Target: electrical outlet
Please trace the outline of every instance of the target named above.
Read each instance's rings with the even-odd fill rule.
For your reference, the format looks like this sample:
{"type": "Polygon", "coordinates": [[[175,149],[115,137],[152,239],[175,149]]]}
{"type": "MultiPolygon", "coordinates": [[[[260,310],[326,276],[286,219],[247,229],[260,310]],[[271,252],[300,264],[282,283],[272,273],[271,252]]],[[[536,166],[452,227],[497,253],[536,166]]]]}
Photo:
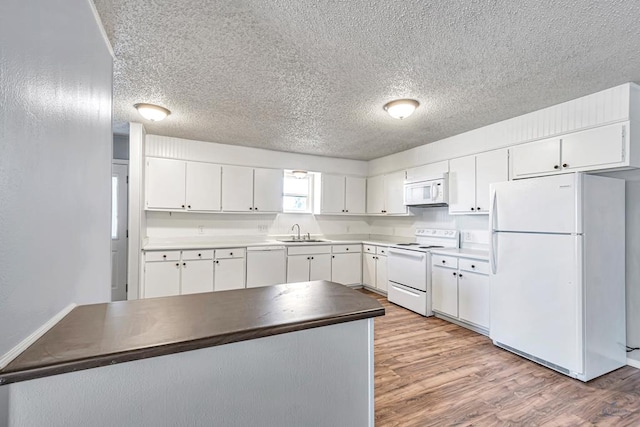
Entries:
{"type": "Polygon", "coordinates": [[[203,225],[199,225],[198,227],[197,225],[198,234],[204,234],[204,227],[203,225]]]}

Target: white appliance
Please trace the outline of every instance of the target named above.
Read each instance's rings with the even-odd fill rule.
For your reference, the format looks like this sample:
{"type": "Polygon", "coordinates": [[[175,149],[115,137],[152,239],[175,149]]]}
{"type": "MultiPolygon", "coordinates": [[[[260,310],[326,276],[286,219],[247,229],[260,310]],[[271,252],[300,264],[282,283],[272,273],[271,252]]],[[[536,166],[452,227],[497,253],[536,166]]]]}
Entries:
{"type": "Polygon", "coordinates": [[[286,283],[286,259],[284,246],[256,246],[247,248],[247,278],[246,284],[247,288],[266,286],[286,283]]]}
{"type": "Polygon", "coordinates": [[[420,207],[433,206],[448,206],[448,175],[446,172],[442,177],[435,179],[425,180],[414,182],[405,182],[404,187],[404,205],[409,206],[416,206],[420,207]]]}
{"type": "Polygon", "coordinates": [[[625,185],[623,180],[580,174],[561,175],[492,184],[490,217],[491,311],[490,336],[494,344],[575,378],[586,381],[626,365],[625,333],[625,185]]]}
{"type": "Polygon", "coordinates": [[[459,248],[459,234],[457,230],[424,229],[416,229],[416,242],[410,243],[400,243],[390,246],[387,251],[388,281],[387,297],[389,301],[425,316],[429,316],[433,314],[431,310],[430,267],[430,249],[447,247],[448,248],[459,248]]]}

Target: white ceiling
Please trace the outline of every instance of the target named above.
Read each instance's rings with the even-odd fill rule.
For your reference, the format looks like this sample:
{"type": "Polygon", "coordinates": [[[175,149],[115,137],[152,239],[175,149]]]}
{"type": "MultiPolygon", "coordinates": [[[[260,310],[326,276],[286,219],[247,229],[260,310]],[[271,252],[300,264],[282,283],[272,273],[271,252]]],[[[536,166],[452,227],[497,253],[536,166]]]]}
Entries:
{"type": "Polygon", "coordinates": [[[116,55],[114,67],[114,131],[126,130],[128,121],[143,122],[148,133],[214,142],[364,160],[384,156],[627,82],[640,80],[640,3],[636,0],[563,1],[463,0],[430,2],[422,0],[389,1],[369,0],[166,0],[94,0],[116,55]],[[391,99],[413,97],[422,104],[414,115],[402,121],[391,119],[381,107],[391,99]],[[169,108],[173,114],[160,123],[143,121],[132,106],[138,102],[155,103],[169,108]]]}

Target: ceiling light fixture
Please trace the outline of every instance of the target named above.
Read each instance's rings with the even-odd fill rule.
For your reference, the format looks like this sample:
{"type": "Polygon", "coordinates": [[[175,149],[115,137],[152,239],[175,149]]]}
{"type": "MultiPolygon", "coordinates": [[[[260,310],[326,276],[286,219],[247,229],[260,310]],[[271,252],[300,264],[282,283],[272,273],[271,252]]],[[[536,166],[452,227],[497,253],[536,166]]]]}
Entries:
{"type": "Polygon", "coordinates": [[[133,105],[143,117],[148,120],[153,121],[160,121],[172,113],[169,110],[163,107],[151,104],[143,103],[138,103],[133,105]]]}
{"type": "Polygon", "coordinates": [[[290,173],[296,178],[301,179],[306,177],[307,175],[307,171],[301,170],[294,170],[290,173]]]}
{"type": "Polygon", "coordinates": [[[408,99],[400,99],[386,103],[383,108],[387,111],[390,116],[397,119],[403,119],[409,116],[418,108],[419,104],[418,100],[408,99]]]}

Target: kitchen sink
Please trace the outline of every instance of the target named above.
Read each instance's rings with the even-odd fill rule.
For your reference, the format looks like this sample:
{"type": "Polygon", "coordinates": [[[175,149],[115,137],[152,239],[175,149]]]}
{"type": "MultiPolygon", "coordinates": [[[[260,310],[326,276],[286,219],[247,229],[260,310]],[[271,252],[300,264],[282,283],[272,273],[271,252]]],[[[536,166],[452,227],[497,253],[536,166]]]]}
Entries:
{"type": "Polygon", "coordinates": [[[291,239],[287,240],[279,240],[280,242],[289,243],[313,243],[324,242],[328,242],[327,240],[317,239],[304,239],[306,240],[299,239],[301,240],[295,239],[291,239]]]}

